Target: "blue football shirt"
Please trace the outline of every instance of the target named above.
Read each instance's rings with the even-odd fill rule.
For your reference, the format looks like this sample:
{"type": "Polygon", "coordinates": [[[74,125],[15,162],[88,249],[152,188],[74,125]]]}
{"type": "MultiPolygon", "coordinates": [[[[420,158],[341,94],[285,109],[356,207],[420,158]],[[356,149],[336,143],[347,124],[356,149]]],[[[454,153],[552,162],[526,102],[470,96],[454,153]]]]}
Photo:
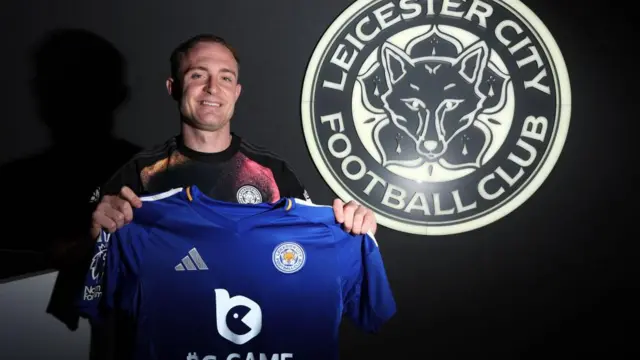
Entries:
{"type": "Polygon", "coordinates": [[[177,189],[143,198],[143,207],[135,210],[133,222],[112,234],[103,232],[96,246],[95,255],[87,275],[84,290],[78,305],[83,316],[100,322],[108,310],[115,309],[126,314],[136,326],[132,359],[241,360],[329,360],[338,358],[338,330],[344,315],[365,331],[374,332],[395,313],[396,307],[376,239],[371,235],[352,235],[336,224],[332,207],[315,205],[299,199],[284,198],[272,204],[237,204],[217,201],[207,196],[195,186],[177,189]]]}

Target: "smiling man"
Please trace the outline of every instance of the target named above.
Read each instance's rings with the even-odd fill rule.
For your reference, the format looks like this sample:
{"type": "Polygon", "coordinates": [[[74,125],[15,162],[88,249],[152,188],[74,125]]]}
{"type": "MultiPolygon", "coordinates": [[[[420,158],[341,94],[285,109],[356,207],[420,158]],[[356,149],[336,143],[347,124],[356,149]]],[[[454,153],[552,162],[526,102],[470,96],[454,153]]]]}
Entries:
{"type": "MultiPolygon", "coordinates": [[[[144,206],[140,198],[145,195],[165,193],[171,189],[195,185],[205,194],[216,200],[243,204],[274,203],[286,196],[309,200],[306,189],[285,161],[267,150],[249,143],[231,131],[230,123],[242,88],[239,82],[239,59],[233,48],[222,38],[212,35],[198,35],[179,45],[170,56],[171,75],[166,82],[167,93],[177,102],[180,114],[181,128],[180,134],[155,147],[142,151],[121,167],[93,196],[98,204],[92,216],[91,234],[93,239],[98,239],[102,229],[112,234],[133,220],[133,209],[144,206]]],[[[333,211],[337,222],[342,223],[345,231],[357,235],[376,232],[375,216],[372,211],[354,202],[344,203],[337,198],[333,203],[333,211]]],[[[94,343],[99,347],[106,340],[100,327],[94,327],[94,343]]],[[[119,329],[117,338],[126,340],[125,329],[119,329]]]]}
{"type": "MultiPolygon", "coordinates": [[[[101,187],[101,200],[92,216],[92,237],[96,239],[101,229],[113,232],[130,222],[133,216],[132,209],[142,206],[139,196],[167,191],[174,188],[195,185],[212,198],[223,201],[242,203],[273,203],[283,197],[308,198],[307,191],[285,161],[267,150],[249,143],[231,131],[230,123],[242,88],[239,82],[239,61],[236,52],[225,40],[217,36],[205,34],[196,36],[179,45],[170,56],[171,75],[166,82],[167,91],[178,104],[181,122],[181,133],[161,144],[140,153],[127,163],[101,187]]],[[[354,202],[344,203],[337,198],[333,203],[336,220],[344,225],[345,231],[360,234],[376,231],[376,221],[372,211],[354,202]]]]}

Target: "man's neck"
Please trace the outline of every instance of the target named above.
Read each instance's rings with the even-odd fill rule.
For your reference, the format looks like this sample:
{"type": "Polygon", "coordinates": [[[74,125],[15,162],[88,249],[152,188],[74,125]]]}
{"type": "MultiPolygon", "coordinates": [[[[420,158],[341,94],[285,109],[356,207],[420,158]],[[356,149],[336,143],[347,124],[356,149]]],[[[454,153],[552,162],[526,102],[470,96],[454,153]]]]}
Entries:
{"type": "Polygon", "coordinates": [[[230,146],[232,137],[229,128],[227,127],[214,132],[199,130],[189,126],[182,126],[182,136],[184,145],[192,150],[203,153],[215,153],[222,152],[230,146]]]}

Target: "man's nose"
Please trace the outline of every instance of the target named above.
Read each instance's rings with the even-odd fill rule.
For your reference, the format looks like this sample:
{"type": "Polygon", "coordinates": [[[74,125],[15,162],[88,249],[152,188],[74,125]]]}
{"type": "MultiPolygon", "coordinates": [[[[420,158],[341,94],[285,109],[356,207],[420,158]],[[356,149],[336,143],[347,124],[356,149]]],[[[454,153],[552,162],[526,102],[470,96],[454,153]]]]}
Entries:
{"type": "Polygon", "coordinates": [[[212,78],[212,79],[209,80],[206,87],[206,91],[209,93],[216,93],[218,90],[218,85],[216,80],[212,78]]]}

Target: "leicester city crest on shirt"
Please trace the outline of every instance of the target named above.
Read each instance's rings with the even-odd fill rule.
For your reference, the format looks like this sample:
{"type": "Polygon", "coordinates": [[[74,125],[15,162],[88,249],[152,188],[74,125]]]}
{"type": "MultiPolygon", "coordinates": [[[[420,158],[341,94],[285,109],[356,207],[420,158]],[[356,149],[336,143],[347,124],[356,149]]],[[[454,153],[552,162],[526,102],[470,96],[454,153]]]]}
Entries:
{"type": "Polygon", "coordinates": [[[305,265],[306,257],[303,247],[295,242],[285,242],[276,246],[272,254],[272,259],[275,266],[281,273],[290,274],[297,272],[305,265]]]}

